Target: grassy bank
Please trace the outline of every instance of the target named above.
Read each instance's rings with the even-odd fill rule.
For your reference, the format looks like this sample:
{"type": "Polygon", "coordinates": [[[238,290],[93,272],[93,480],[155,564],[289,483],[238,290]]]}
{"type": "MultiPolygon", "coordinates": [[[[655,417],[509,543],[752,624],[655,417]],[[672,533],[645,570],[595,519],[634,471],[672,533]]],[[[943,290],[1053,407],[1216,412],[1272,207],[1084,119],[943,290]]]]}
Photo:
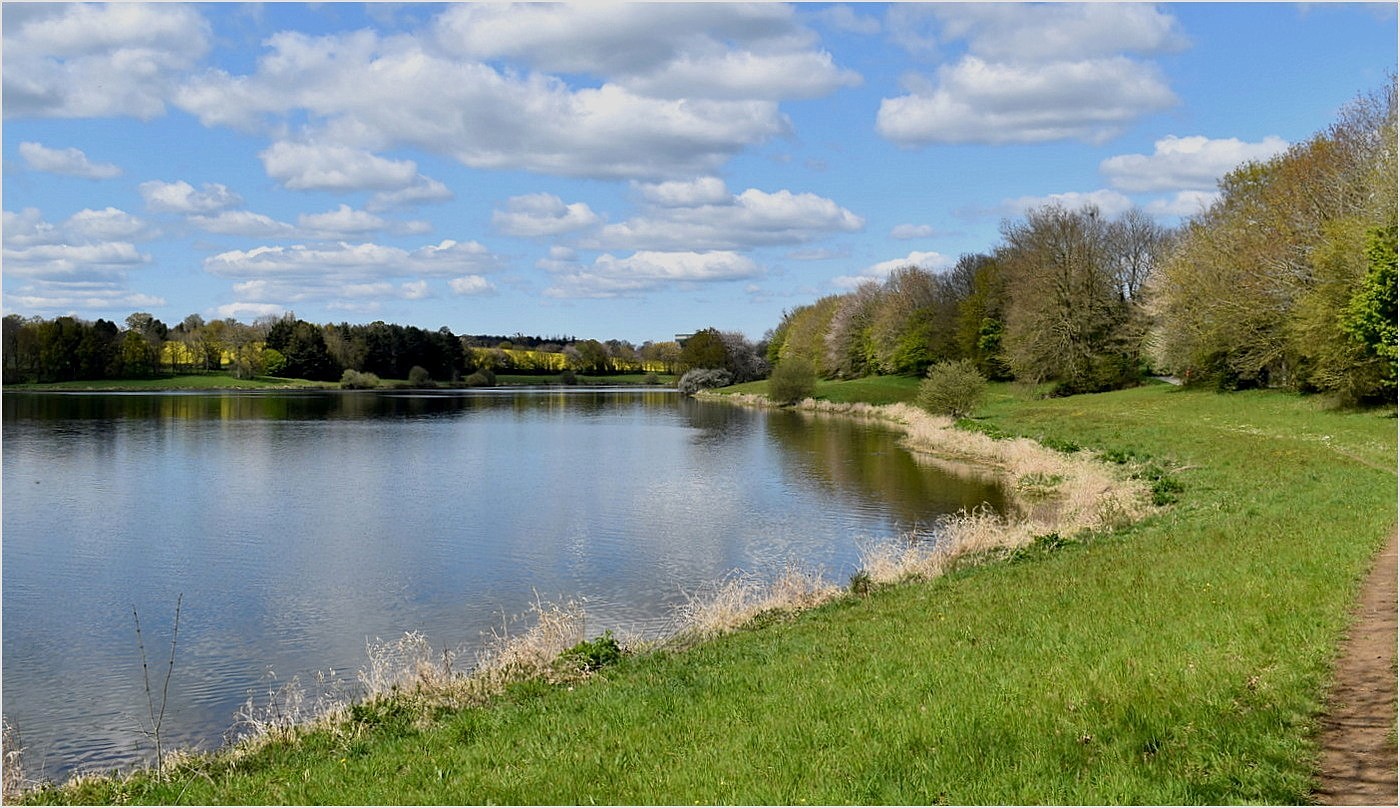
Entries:
{"type": "Polygon", "coordinates": [[[892,586],[837,600],[801,616],[760,619],[755,627],[687,650],[628,657],[582,683],[518,683],[489,704],[440,711],[429,721],[399,701],[359,711],[345,727],[311,732],[296,743],[273,743],[250,755],[191,759],[168,775],[94,781],[30,795],[36,801],[236,803],[1074,803],[1299,803],[1308,802],[1317,755],[1313,738],[1334,652],[1362,575],[1396,522],[1395,413],[1326,411],[1317,401],[1273,393],[1212,394],[1157,385],[1109,394],[1037,401],[1001,386],[976,421],[986,431],[1035,437],[1053,446],[1093,448],[1110,460],[1137,459],[1174,471],[1176,504],[1153,517],[1110,533],[1042,542],[1004,562],[960,566],[933,582],[892,586]]]}

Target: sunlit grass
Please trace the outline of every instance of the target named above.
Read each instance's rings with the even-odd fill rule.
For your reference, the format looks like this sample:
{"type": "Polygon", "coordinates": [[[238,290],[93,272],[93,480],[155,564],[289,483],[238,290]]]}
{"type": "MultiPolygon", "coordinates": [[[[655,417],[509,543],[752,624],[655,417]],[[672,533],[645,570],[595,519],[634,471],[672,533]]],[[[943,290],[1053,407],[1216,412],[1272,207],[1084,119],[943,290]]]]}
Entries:
{"type": "Polygon", "coordinates": [[[1395,412],[1333,412],[1315,400],[1274,393],[1218,394],[1153,386],[1110,394],[1038,401],[1002,385],[975,416],[985,432],[1036,437],[1047,444],[1168,468],[1181,487],[1170,509],[1120,529],[1035,543],[999,562],[955,565],[934,581],[877,587],[867,597],[843,596],[802,615],[761,613],[751,627],[681,651],[634,655],[582,682],[518,682],[484,705],[438,711],[429,720],[388,710],[368,714],[349,730],[317,730],[295,743],[273,743],[244,758],[196,758],[172,775],[96,781],[31,796],[42,801],[149,802],[637,804],[816,803],[1306,803],[1313,787],[1316,720],[1339,637],[1369,561],[1396,525],[1395,412]]]}

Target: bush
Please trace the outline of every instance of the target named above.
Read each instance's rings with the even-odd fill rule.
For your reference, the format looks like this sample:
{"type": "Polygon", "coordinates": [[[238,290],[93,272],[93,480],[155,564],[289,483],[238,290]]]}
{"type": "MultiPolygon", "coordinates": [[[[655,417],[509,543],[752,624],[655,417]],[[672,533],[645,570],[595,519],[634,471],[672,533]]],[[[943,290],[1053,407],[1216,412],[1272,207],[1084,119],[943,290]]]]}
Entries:
{"type": "Polygon", "coordinates": [[[343,389],[372,389],[379,386],[380,380],[376,374],[356,371],[352,369],[346,369],[341,377],[340,384],[343,389]]]}
{"type": "Polygon", "coordinates": [[[427,370],[420,366],[415,365],[410,370],[407,378],[410,387],[417,388],[427,388],[436,386],[427,370]]]}
{"type": "Polygon", "coordinates": [[[677,383],[677,389],[684,395],[693,395],[701,390],[729,386],[732,382],[732,376],[727,370],[712,368],[696,368],[686,372],[677,383]]]}
{"type": "Polygon", "coordinates": [[[986,399],[987,381],[970,360],[962,360],[941,362],[932,366],[919,389],[917,400],[919,406],[931,413],[959,418],[967,416],[986,399]]]}
{"type": "Polygon", "coordinates": [[[469,387],[494,387],[496,384],[496,377],[493,371],[484,368],[469,375],[464,381],[465,385],[469,387]]]}
{"type": "Polygon", "coordinates": [[[585,672],[596,671],[608,665],[617,663],[622,659],[623,653],[612,633],[609,629],[602,635],[590,641],[582,641],[564,652],[560,657],[567,663],[585,672]]]}
{"type": "Polygon", "coordinates": [[[658,374],[654,372],[648,372],[643,379],[643,384],[648,385],[661,385],[661,380],[658,374]]]}
{"type": "Polygon", "coordinates": [[[566,369],[559,375],[559,383],[563,385],[570,386],[578,385],[579,383],[576,373],[571,369],[566,369]]]}
{"type": "Polygon", "coordinates": [[[769,397],[774,403],[782,405],[793,404],[814,395],[816,384],[816,367],[810,360],[804,357],[791,357],[777,364],[768,381],[769,397]]]}

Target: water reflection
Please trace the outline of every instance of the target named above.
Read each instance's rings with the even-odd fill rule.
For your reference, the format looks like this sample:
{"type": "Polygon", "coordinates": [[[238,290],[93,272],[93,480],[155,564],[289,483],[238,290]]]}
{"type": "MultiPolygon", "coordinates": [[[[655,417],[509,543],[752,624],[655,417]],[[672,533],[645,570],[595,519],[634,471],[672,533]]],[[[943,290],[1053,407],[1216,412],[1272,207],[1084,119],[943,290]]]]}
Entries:
{"type": "Polygon", "coordinates": [[[422,629],[438,647],[472,646],[505,615],[522,614],[534,599],[586,598],[590,630],[658,631],[688,593],[737,569],[771,575],[791,560],[823,569],[836,581],[855,571],[858,538],[889,536],[951,510],[1001,500],[997,491],[920,464],[898,448],[894,432],[847,421],[684,400],[668,389],[542,391],[337,392],[178,394],[4,394],[3,399],[3,699],[38,763],[50,774],[135,762],[150,746],[141,731],[145,700],[130,611],[139,609],[150,647],[160,647],[177,595],[184,594],[180,644],[165,735],[174,744],[216,745],[249,691],[265,692],[269,668],[282,680],[331,667],[351,673],[364,662],[364,641],[422,629]]]}

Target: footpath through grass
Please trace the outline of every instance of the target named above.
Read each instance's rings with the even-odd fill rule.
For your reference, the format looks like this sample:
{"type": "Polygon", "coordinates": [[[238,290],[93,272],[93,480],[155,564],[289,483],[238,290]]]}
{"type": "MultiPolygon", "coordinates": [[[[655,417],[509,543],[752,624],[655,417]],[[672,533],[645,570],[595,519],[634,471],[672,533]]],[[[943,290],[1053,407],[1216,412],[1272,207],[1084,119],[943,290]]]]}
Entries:
{"type": "Polygon", "coordinates": [[[1213,394],[1154,385],[1120,393],[1032,401],[1003,386],[977,419],[985,428],[1157,463],[1182,485],[1175,506],[1134,526],[1081,541],[1047,543],[1010,561],[963,567],[933,582],[890,587],[727,636],[685,652],[629,657],[576,687],[521,683],[491,705],[446,713],[427,723],[391,709],[364,711],[352,732],[315,732],[298,744],[275,744],[248,758],[196,760],[166,778],[143,776],[32,794],[35,800],[174,803],[710,804],[989,803],[1305,803],[1314,787],[1316,721],[1334,653],[1364,572],[1396,522],[1395,412],[1331,413],[1312,400],[1274,393],[1213,394]]]}

